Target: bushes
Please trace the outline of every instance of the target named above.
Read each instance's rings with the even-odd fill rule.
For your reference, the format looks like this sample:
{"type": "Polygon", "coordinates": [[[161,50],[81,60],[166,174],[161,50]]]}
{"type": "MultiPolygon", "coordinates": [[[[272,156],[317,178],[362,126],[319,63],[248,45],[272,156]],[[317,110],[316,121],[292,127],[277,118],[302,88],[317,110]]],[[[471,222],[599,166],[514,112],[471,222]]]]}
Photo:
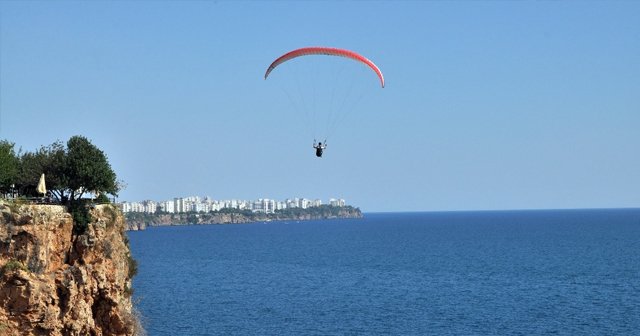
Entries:
{"type": "Polygon", "coordinates": [[[73,225],[74,234],[79,235],[85,233],[91,220],[91,216],[89,211],[89,207],[86,202],[82,201],[77,201],[75,202],[71,202],[68,209],[72,216],[74,224],[73,225]]]}
{"type": "Polygon", "coordinates": [[[132,279],[138,272],[138,264],[136,260],[129,254],[127,255],[128,267],[128,273],[129,279],[132,279]]]}
{"type": "Polygon", "coordinates": [[[107,195],[103,193],[101,193],[96,197],[95,202],[98,204],[110,204],[111,202],[111,201],[107,195]]]}
{"type": "Polygon", "coordinates": [[[28,269],[22,262],[15,260],[12,259],[5,264],[0,271],[1,274],[5,274],[7,272],[11,272],[17,270],[21,270],[28,271],[28,269]]]}

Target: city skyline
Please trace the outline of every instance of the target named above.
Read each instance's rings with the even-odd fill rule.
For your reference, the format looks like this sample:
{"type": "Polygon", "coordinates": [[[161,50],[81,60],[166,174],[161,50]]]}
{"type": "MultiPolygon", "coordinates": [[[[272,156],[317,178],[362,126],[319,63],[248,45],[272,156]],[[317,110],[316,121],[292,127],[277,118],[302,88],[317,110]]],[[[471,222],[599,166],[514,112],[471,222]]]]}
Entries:
{"type": "MultiPolygon", "coordinates": [[[[254,200],[230,199],[214,199],[208,196],[189,196],[187,197],[175,197],[170,200],[159,201],[153,200],[129,201],[116,202],[116,205],[125,213],[133,212],[136,213],[155,213],[159,211],[167,213],[207,212],[218,211],[226,209],[248,210],[255,212],[272,213],[278,210],[294,208],[306,209],[312,207],[317,207],[323,205],[322,199],[309,199],[301,197],[288,198],[284,200],[277,200],[266,198],[261,198],[254,200]]],[[[347,205],[345,200],[340,198],[330,198],[327,205],[342,207],[347,205]]]]}

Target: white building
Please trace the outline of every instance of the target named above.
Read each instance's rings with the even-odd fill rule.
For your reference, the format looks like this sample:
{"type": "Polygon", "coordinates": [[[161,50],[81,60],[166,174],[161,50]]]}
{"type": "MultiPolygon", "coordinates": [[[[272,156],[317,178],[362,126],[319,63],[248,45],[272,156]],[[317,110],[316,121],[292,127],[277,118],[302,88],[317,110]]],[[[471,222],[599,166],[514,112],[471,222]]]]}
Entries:
{"type": "Polygon", "coordinates": [[[307,209],[310,206],[311,202],[310,200],[306,199],[302,198],[304,199],[299,199],[299,207],[303,209],[307,209]]]}
{"type": "Polygon", "coordinates": [[[329,200],[329,204],[332,206],[337,207],[343,207],[347,204],[346,203],[344,199],[333,199],[333,198],[329,200]]]}
{"type": "Polygon", "coordinates": [[[184,212],[184,199],[182,198],[174,198],[174,209],[176,213],[179,213],[184,212]]]}
{"type": "Polygon", "coordinates": [[[155,213],[157,209],[157,203],[154,201],[148,200],[146,200],[142,202],[142,212],[154,214],[152,213],[155,213]]]}
{"type": "Polygon", "coordinates": [[[175,213],[175,205],[174,201],[163,201],[165,202],[161,202],[159,206],[160,206],[161,210],[167,213],[175,213]]]}
{"type": "Polygon", "coordinates": [[[260,199],[254,202],[253,201],[252,211],[256,212],[267,213],[274,213],[276,209],[276,203],[274,200],[266,199],[260,199]]]}
{"type": "Polygon", "coordinates": [[[118,205],[122,212],[125,213],[131,212],[131,204],[127,202],[121,202],[123,203],[119,203],[118,205]]]}

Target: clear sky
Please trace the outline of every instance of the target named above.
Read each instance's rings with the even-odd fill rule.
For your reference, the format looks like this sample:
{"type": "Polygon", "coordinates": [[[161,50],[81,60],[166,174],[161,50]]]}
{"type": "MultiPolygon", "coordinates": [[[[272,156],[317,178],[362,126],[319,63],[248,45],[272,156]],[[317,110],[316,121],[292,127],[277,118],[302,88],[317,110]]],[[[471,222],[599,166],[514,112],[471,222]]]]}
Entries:
{"type": "Polygon", "coordinates": [[[222,199],[342,198],[365,211],[417,211],[613,207],[640,207],[640,1],[529,2],[347,1],[298,2],[156,1],[0,1],[0,139],[8,139],[27,151],[78,135],[84,135],[105,152],[117,176],[127,184],[118,200],[169,199],[179,196],[199,195],[222,199]],[[283,64],[265,82],[264,71],[275,58],[292,49],[314,45],[348,48],[372,59],[385,73],[386,87],[367,94],[339,125],[322,160],[315,158],[306,126],[276,83],[287,77],[283,64]]]}

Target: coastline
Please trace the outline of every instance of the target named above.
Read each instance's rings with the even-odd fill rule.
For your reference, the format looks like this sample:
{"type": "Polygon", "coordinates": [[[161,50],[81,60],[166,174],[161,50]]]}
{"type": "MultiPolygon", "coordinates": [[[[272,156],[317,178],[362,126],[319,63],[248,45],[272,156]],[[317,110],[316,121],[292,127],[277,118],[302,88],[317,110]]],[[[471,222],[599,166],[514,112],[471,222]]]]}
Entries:
{"type": "Polygon", "coordinates": [[[304,209],[289,209],[285,211],[277,211],[273,213],[265,213],[237,210],[230,210],[206,213],[157,213],[153,214],[143,213],[129,213],[125,214],[127,230],[132,231],[143,230],[150,226],[168,226],[191,225],[224,224],[243,224],[259,222],[276,221],[284,221],[288,220],[295,221],[317,220],[324,219],[347,219],[351,218],[355,219],[362,218],[363,215],[359,208],[355,208],[350,206],[339,207],[323,206],[304,209]]]}

